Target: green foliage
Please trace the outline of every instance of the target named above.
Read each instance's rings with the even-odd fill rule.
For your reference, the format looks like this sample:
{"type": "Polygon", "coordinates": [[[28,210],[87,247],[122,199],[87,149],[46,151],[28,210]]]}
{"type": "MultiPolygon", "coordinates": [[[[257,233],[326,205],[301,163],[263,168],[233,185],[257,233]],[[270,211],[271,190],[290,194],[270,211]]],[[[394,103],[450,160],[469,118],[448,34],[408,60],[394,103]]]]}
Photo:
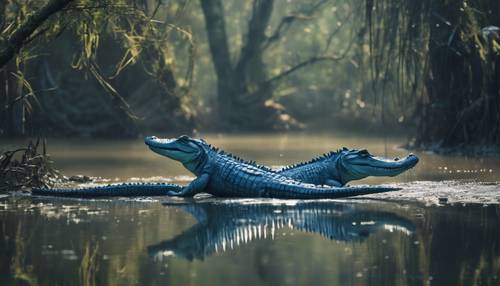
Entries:
{"type": "MultiPolygon", "coordinates": [[[[125,97],[113,83],[126,70],[137,64],[141,66],[145,75],[158,83],[167,98],[176,98],[168,108],[173,111],[177,110],[184,117],[188,119],[193,116],[189,95],[193,68],[194,46],[190,32],[170,21],[170,17],[181,10],[155,1],[83,1],[77,1],[42,24],[17,55],[15,67],[9,66],[4,69],[9,71],[1,80],[20,87],[7,89],[3,95],[6,104],[6,112],[13,114],[14,119],[4,119],[3,131],[12,134],[25,133],[29,120],[24,119],[25,111],[32,116],[36,95],[45,94],[47,90],[34,91],[25,74],[32,77],[41,77],[35,70],[52,52],[68,54],[55,45],[48,50],[42,47],[50,46],[53,41],[61,37],[76,41],[68,47],[73,50],[69,58],[56,58],[55,61],[68,60],[66,64],[83,73],[82,80],[96,82],[110,97],[110,101],[107,105],[115,115],[115,122],[123,122],[122,130],[127,134],[135,133],[142,118],[137,116],[125,97]],[[183,71],[175,66],[176,53],[173,41],[186,47],[187,64],[183,71]],[[14,130],[4,125],[13,125],[19,115],[17,110],[18,100],[12,100],[18,97],[22,98],[21,105],[23,119],[14,130]],[[113,42],[114,51],[109,51],[106,42],[113,42]],[[160,15],[169,21],[161,21],[154,19],[160,15]],[[14,80],[9,77],[9,73],[16,76],[14,80]],[[176,72],[181,75],[178,83],[176,72]]],[[[39,8],[44,5],[35,0],[22,3],[10,2],[5,5],[6,20],[3,24],[9,28],[18,25],[25,16],[25,11],[39,8]]],[[[53,82],[49,90],[61,93],[60,87],[61,83],[53,82]]],[[[39,111],[44,112],[43,107],[37,104],[39,111]]],[[[92,90],[92,94],[103,92],[92,90]]],[[[8,34],[8,28],[1,34],[8,34]]]]}
{"type": "MultiPolygon", "coordinates": [[[[458,2],[446,6],[446,1],[409,1],[375,0],[348,2],[337,0],[304,0],[300,1],[275,1],[267,25],[251,20],[262,1],[239,1],[221,2],[229,52],[231,76],[218,79],[226,84],[237,82],[237,92],[229,92],[228,99],[240,98],[230,110],[243,122],[259,122],[246,118],[259,110],[255,106],[276,109],[280,114],[269,122],[258,116],[263,126],[275,126],[277,121],[295,118],[310,129],[348,128],[359,121],[372,130],[416,126],[422,141],[471,142],[483,135],[473,133],[481,123],[491,122],[491,131],[497,122],[494,115],[498,108],[496,98],[499,43],[491,34],[486,38],[482,28],[498,23],[498,5],[495,1],[483,0],[473,4],[458,2]],[[249,39],[258,39],[259,45],[253,48],[253,58],[243,66],[244,76],[237,77],[238,66],[248,54],[249,39]],[[433,122],[445,120],[428,114],[441,114],[459,124],[445,123],[447,133],[437,129],[428,134],[433,122]],[[263,27],[264,35],[250,36],[250,30],[263,27]],[[446,98],[438,94],[451,94],[446,98]],[[438,110],[445,105],[447,111],[438,110]]],[[[201,2],[179,0],[167,2],[147,0],[90,1],[81,0],[73,3],[51,17],[32,34],[16,57],[0,74],[5,87],[0,93],[3,107],[0,120],[4,134],[48,133],[81,136],[134,136],[147,130],[158,130],[162,132],[188,132],[196,126],[207,131],[217,129],[227,123],[217,119],[220,114],[220,96],[201,2]]],[[[0,7],[3,17],[0,23],[3,38],[14,30],[29,14],[47,3],[43,1],[6,1],[0,7]]],[[[498,142],[497,135],[488,136],[487,142],[498,142]]]]}

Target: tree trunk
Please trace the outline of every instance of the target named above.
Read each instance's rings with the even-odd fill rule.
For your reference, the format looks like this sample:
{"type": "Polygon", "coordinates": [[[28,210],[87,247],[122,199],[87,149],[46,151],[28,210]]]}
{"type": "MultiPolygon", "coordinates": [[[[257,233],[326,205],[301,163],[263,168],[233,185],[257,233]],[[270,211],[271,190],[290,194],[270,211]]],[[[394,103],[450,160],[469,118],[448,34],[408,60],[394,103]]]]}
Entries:
{"type": "Polygon", "coordinates": [[[265,30],[269,23],[273,8],[273,0],[257,0],[253,2],[252,14],[249,24],[245,42],[241,50],[239,59],[235,65],[231,62],[225,25],[223,8],[221,0],[200,0],[205,20],[210,49],[218,83],[216,112],[218,116],[218,126],[224,129],[252,131],[270,129],[277,118],[277,112],[265,104],[272,96],[272,87],[266,84],[267,78],[266,69],[263,59],[263,45],[266,40],[265,30]]]}
{"type": "Polygon", "coordinates": [[[239,92],[237,78],[234,74],[234,70],[231,61],[226,32],[225,28],[224,13],[221,0],[200,0],[205,20],[207,34],[214,67],[217,77],[217,103],[216,110],[218,123],[220,126],[231,125],[227,120],[231,120],[230,111],[236,106],[234,98],[238,96],[239,92]]]}

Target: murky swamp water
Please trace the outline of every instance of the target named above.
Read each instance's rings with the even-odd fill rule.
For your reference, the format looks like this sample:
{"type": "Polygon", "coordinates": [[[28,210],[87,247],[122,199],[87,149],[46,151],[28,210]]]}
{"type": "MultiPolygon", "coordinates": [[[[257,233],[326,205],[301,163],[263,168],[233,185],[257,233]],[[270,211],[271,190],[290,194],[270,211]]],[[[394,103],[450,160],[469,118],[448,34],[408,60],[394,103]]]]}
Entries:
{"type": "MultiPolygon", "coordinates": [[[[500,285],[500,191],[496,182],[500,179],[500,158],[469,158],[417,153],[421,160],[417,167],[395,178],[371,178],[358,182],[364,184],[394,183],[403,186],[403,199],[384,200],[384,194],[360,199],[305,201],[265,200],[225,200],[205,197],[192,200],[157,198],[88,200],[64,198],[18,196],[0,199],[0,285],[306,285],[500,285]],[[404,198],[404,191],[417,190],[420,197],[444,190],[449,193],[462,191],[465,185],[468,191],[459,203],[441,205],[404,198]],[[488,188],[488,201],[474,200],[469,193],[488,188]]],[[[49,150],[58,168],[68,175],[83,174],[119,182],[135,180],[166,180],[185,184],[193,178],[181,165],[150,152],[140,140],[122,141],[75,141],[49,140],[49,150]]],[[[212,144],[243,157],[266,165],[280,166],[308,159],[343,146],[368,149],[371,153],[392,157],[405,155],[406,151],[394,148],[404,140],[373,138],[338,136],[283,135],[255,136],[203,136],[212,144]]],[[[0,147],[6,147],[15,142],[0,142],[0,147]]]]}

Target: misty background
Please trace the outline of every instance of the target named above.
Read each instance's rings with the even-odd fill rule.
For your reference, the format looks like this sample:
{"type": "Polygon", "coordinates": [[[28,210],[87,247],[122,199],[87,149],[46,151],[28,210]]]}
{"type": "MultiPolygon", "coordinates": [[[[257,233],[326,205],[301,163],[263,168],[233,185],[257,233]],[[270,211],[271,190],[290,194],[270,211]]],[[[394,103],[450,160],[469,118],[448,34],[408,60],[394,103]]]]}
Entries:
{"type": "Polygon", "coordinates": [[[17,51],[9,59],[2,48],[1,91],[0,133],[2,137],[34,136],[107,137],[136,137],[149,132],[168,134],[207,132],[272,132],[276,131],[335,132],[345,131],[379,135],[396,134],[407,136],[411,144],[424,147],[498,146],[500,142],[500,46],[499,42],[500,2],[484,0],[469,2],[372,0],[347,2],[334,0],[306,1],[161,1],[145,0],[93,1],[52,0],[48,1],[4,1],[0,4],[2,44],[20,43],[17,51]],[[30,18],[34,12],[54,3],[59,5],[45,20],[37,22],[30,18]],[[34,31],[19,42],[12,41],[27,21],[34,31]]]}

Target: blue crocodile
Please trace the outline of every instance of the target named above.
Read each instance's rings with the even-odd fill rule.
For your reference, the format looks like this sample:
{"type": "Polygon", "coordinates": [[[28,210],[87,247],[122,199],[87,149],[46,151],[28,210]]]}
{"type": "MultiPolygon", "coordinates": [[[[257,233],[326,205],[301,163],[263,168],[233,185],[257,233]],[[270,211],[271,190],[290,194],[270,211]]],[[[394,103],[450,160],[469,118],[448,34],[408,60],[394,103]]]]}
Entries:
{"type": "Polygon", "coordinates": [[[369,176],[395,176],[414,167],[419,161],[418,157],[412,154],[402,159],[397,158],[391,159],[387,159],[373,156],[365,149],[360,150],[352,149],[343,148],[337,151],[328,153],[304,163],[301,163],[286,167],[277,172],[283,175],[302,182],[318,185],[343,186],[350,181],[363,179],[369,176]]]}
{"type": "Polygon", "coordinates": [[[160,260],[165,256],[175,256],[190,260],[197,259],[201,260],[217,252],[223,252],[251,242],[252,240],[274,238],[275,233],[281,233],[283,228],[289,227],[301,231],[319,234],[328,239],[339,241],[349,241],[360,242],[366,240],[372,233],[385,230],[397,230],[409,236],[417,229],[412,221],[393,213],[379,210],[369,210],[350,203],[338,203],[330,201],[300,201],[295,204],[277,204],[275,200],[270,203],[261,201],[254,203],[250,200],[208,200],[194,203],[190,202],[173,202],[165,203],[165,207],[181,209],[192,215],[196,219],[197,223],[187,230],[172,238],[149,246],[147,249],[149,256],[154,257],[160,260]]]}
{"type": "Polygon", "coordinates": [[[180,191],[170,191],[166,194],[173,196],[191,197],[198,193],[204,192],[219,197],[263,197],[287,199],[305,199],[338,198],[359,195],[392,191],[397,189],[385,187],[344,187],[322,186],[305,183],[287,177],[275,172],[270,169],[241,159],[211,146],[201,139],[194,139],[187,136],[171,139],[160,139],[154,136],[146,138],[145,142],[152,151],[182,163],[184,167],[198,177],[180,191]]]}
{"type": "MultiPolygon", "coordinates": [[[[365,150],[349,150],[345,148],[336,152],[329,153],[305,163],[298,164],[276,171],[263,166],[259,166],[252,162],[246,162],[232,155],[224,153],[200,140],[192,139],[186,136],[181,136],[178,140],[158,139],[154,137],[149,137],[144,141],[153,151],[174,159],[177,158],[168,155],[158,147],[161,142],[169,142],[172,146],[176,144],[180,146],[180,142],[192,140],[200,146],[205,145],[206,153],[216,157],[230,158],[237,164],[249,165],[245,169],[249,166],[253,169],[259,169],[272,177],[278,175],[306,183],[319,185],[342,186],[349,181],[363,178],[370,175],[381,176],[385,175],[394,176],[412,167],[418,162],[418,158],[411,154],[403,160],[387,160],[374,157],[365,150]]],[[[107,196],[147,196],[181,194],[184,188],[178,185],[166,183],[133,183],[131,184],[119,184],[86,188],[58,188],[54,189],[36,188],[32,189],[34,194],[86,197],[107,196]]],[[[213,160],[217,164],[222,162],[219,160],[213,160]]],[[[326,187],[318,187],[324,189],[333,189],[326,187]]],[[[185,165],[188,169],[194,173],[192,169],[185,165]]],[[[324,193],[323,196],[331,196],[324,193]]],[[[171,154],[177,153],[174,150],[171,154]]],[[[234,194],[227,194],[234,197],[234,194]]],[[[372,192],[374,188],[369,188],[372,192]]],[[[210,165],[215,163],[211,161],[210,165]]]]}

